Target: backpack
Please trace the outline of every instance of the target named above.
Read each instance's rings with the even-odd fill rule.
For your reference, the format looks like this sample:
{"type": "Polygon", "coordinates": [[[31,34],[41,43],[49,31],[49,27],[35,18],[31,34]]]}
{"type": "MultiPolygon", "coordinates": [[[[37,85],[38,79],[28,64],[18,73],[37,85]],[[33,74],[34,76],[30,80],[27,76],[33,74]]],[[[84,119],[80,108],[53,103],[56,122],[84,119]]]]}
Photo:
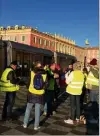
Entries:
{"type": "Polygon", "coordinates": [[[33,82],[34,87],[36,90],[40,90],[44,88],[44,83],[43,78],[41,74],[35,74],[33,82]]]}

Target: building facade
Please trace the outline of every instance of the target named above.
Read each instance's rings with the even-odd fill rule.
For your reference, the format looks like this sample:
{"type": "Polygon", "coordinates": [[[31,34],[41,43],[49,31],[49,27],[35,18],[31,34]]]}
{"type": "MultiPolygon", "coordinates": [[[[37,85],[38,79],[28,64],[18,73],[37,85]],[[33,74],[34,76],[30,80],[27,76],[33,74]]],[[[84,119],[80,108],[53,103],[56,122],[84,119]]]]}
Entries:
{"type": "Polygon", "coordinates": [[[85,54],[87,62],[88,64],[93,58],[97,58],[95,59],[99,60],[99,47],[87,47],[89,48],[85,48],[85,54]]]}
{"type": "Polygon", "coordinates": [[[42,48],[50,50],[54,52],[60,52],[62,53],[71,55],[76,57],[78,61],[82,62],[83,64],[84,62],[84,58],[86,49],[83,48],[76,45],[75,42],[75,41],[68,39],[70,38],[65,38],[55,34],[55,35],[48,33],[41,32],[37,30],[37,28],[34,29],[30,27],[21,26],[21,27],[17,25],[13,27],[9,26],[7,28],[1,27],[0,28],[0,38],[3,40],[8,40],[20,43],[26,44],[30,46],[33,46],[38,48],[42,48]]]}

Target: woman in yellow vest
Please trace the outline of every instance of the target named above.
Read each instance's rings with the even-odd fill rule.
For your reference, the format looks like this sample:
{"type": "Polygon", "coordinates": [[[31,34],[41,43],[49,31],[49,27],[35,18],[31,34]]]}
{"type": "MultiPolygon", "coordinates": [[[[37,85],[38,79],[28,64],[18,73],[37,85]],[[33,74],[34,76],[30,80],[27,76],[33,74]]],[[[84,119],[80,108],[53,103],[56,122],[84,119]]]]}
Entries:
{"type": "Polygon", "coordinates": [[[80,97],[82,93],[82,89],[84,84],[84,76],[81,70],[81,66],[80,62],[75,62],[77,63],[73,64],[73,70],[75,71],[72,71],[68,78],[67,77],[66,82],[68,85],[66,89],[66,91],[69,95],[70,93],[71,105],[71,114],[70,119],[66,120],[64,120],[64,122],[70,124],[74,124],[75,119],[78,123],[80,119],[80,97]]]}
{"type": "Polygon", "coordinates": [[[34,130],[36,130],[40,129],[39,125],[40,119],[40,108],[41,104],[44,104],[44,95],[45,91],[44,88],[45,90],[44,86],[46,79],[46,77],[45,70],[41,69],[41,62],[36,62],[34,69],[34,70],[31,71],[30,79],[28,90],[29,90],[28,95],[28,99],[27,106],[25,114],[23,127],[26,128],[27,128],[28,123],[30,115],[30,113],[34,104],[35,104],[35,117],[34,130]]]}

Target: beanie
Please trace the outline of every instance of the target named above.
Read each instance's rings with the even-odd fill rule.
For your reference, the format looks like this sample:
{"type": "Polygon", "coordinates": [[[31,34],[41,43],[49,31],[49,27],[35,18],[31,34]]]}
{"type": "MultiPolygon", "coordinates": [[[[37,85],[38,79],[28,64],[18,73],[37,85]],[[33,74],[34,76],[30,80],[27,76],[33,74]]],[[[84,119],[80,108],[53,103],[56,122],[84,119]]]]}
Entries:
{"type": "Polygon", "coordinates": [[[90,62],[90,65],[97,65],[97,59],[93,58],[90,62]]]}

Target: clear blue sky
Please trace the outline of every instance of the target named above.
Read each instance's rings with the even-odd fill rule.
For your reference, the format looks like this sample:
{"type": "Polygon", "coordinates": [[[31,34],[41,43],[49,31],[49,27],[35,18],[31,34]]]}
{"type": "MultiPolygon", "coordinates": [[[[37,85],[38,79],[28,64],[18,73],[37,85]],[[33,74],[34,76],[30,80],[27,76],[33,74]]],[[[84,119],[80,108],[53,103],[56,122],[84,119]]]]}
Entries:
{"type": "Polygon", "coordinates": [[[93,46],[97,46],[98,44],[98,9],[99,11],[98,4],[99,0],[0,0],[1,2],[0,6],[1,4],[0,11],[1,9],[0,20],[0,25],[6,26],[8,25],[12,25],[12,26],[17,24],[20,25],[26,25],[34,27],[38,27],[39,30],[45,32],[55,33],[61,34],[72,39],[76,41],[77,45],[82,46],[84,46],[84,43],[85,39],[89,39],[90,44],[93,46]]]}

